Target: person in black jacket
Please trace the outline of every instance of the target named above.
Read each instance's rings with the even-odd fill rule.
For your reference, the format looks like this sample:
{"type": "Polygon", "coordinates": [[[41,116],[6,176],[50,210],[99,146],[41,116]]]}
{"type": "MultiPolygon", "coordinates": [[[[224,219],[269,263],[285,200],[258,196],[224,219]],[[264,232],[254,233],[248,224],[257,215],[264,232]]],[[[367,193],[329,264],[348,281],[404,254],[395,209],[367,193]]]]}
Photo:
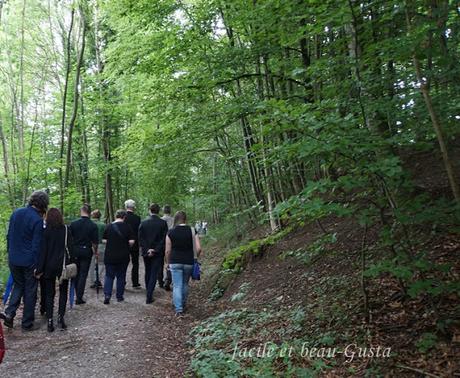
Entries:
{"type": "Polygon", "coordinates": [[[159,269],[161,269],[164,261],[165,243],[165,238],[168,231],[167,223],[158,216],[161,207],[155,203],[149,207],[150,214],[149,218],[141,222],[139,229],[139,243],[145,266],[146,301],[147,305],[153,302],[153,293],[157,279],[159,269]]]}
{"type": "Polygon", "coordinates": [[[77,298],[75,304],[80,305],[86,303],[83,299],[86,283],[91,262],[93,255],[97,255],[99,238],[97,225],[89,219],[91,210],[89,205],[85,204],[80,209],[81,218],[71,223],[70,228],[73,236],[74,246],[74,258],[75,256],[78,272],[76,279],[75,277],[76,296],[77,298]]]}
{"type": "Polygon", "coordinates": [[[113,283],[115,278],[117,279],[116,290],[116,295],[118,302],[124,301],[124,292],[126,281],[126,273],[130,258],[130,248],[135,244],[135,236],[130,226],[125,222],[126,218],[126,211],[119,209],[116,213],[116,217],[115,221],[106,227],[102,240],[106,245],[104,261],[106,269],[104,288],[104,293],[105,297],[104,304],[109,304],[111,298],[113,287],[113,283]]]}
{"type": "Polygon", "coordinates": [[[139,279],[139,252],[138,235],[138,231],[141,221],[140,217],[134,213],[136,205],[134,200],[128,199],[125,203],[125,207],[127,215],[125,221],[131,228],[135,235],[135,241],[134,245],[130,249],[130,254],[132,266],[131,274],[132,284],[133,288],[140,288],[139,279]]]}
{"type": "MultiPolygon", "coordinates": [[[[37,277],[43,276],[44,283],[45,305],[45,309],[48,322],[48,332],[54,332],[53,313],[55,293],[56,279],[60,277],[63,269],[64,259],[67,264],[70,263],[72,246],[72,236],[69,229],[65,226],[61,212],[57,208],[52,208],[47,212],[46,219],[46,228],[44,232],[41,244],[41,249],[36,274],[37,277]]],[[[64,319],[68,289],[68,280],[63,280],[59,285],[59,296],[58,325],[63,329],[67,328],[64,319]]]]}

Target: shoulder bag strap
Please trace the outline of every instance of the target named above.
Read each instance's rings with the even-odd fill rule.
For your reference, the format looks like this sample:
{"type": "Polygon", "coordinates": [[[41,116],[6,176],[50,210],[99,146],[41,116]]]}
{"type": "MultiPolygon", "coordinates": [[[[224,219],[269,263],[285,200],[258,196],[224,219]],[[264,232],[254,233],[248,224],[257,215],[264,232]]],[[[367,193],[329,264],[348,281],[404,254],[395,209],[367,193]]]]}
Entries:
{"type": "Polygon", "coordinates": [[[66,224],[65,227],[65,243],[64,247],[65,247],[64,251],[63,264],[63,269],[65,269],[66,265],[67,256],[68,252],[67,240],[68,234],[68,230],[66,224]]]}
{"type": "Polygon", "coordinates": [[[119,228],[117,222],[113,222],[112,224],[113,228],[119,237],[120,236],[122,239],[126,239],[126,236],[122,234],[122,233],[119,228]]]}
{"type": "Polygon", "coordinates": [[[196,261],[197,257],[197,250],[196,246],[195,237],[196,236],[194,227],[191,226],[192,240],[193,251],[194,255],[194,258],[196,261]]]}

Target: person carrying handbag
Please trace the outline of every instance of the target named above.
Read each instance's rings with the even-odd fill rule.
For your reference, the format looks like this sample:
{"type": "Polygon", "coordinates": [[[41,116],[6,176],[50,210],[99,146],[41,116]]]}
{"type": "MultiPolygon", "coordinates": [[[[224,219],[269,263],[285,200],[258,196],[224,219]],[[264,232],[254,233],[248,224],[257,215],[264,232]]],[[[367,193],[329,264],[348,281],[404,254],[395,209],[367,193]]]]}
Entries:
{"type": "Polygon", "coordinates": [[[69,228],[65,226],[61,212],[56,208],[50,208],[46,215],[46,228],[43,235],[38,265],[36,273],[37,278],[43,276],[45,283],[45,310],[48,321],[48,331],[53,333],[54,329],[53,319],[54,305],[54,300],[56,292],[56,279],[59,278],[59,290],[58,325],[62,330],[67,328],[64,318],[68,293],[69,279],[76,276],[76,264],[72,264],[72,236],[69,228]]]}
{"type": "Polygon", "coordinates": [[[195,261],[201,255],[201,249],[200,240],[195,230],[186,224],[186,213],[183,211],[179,211],[175,214],[174,221],[175,227],[169,231],[166,238],[166,262],[169,266],[171,271],[173,284],[173,304],[175,308],[176,316],[181,316],[185,310],[187,300],[189,291],[189,281],[192,275],[195,261]]]}

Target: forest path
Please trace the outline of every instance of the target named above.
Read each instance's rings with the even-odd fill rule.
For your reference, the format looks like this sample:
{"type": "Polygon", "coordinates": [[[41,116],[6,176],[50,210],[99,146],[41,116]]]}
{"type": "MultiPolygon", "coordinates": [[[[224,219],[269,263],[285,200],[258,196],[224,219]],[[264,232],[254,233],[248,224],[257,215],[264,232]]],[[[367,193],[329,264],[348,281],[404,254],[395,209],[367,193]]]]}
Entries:
{"type": "MultiPolygon", "coordinates": [[[[193,320],[193,311],[181,318],[175,318],[171,305],[171,293],[157,287],[154,296],[154,304],[145,305],[145,289],[132,289],[130,279],[127,279],[124,303],[118,303],[113,295],[110,305],[103,305],[104,296],[101,290],[97,299],[95,289],[86,289],[85,296],[86,304],[77,306],[67,312],[65,317],[68,329],[63,331],[58,328],[52,333],[47,332],[46,319],[40,316],[37,307],[36,322],[41,325],[40,329],[29,333],[23,333],[20,326],[21,312],[16,316],[14,330],[4,329],[7,352],[4,360],[0,367],[0,377],[65,377],[183,377],[189,365],[189,356],[187,352],[186,339],[193,320]]],[[[143,265],[141,261],[141,276],[143,282],[143,265]]],[[[55,310],[58,306],[56,297],[55,310]]],[[[130,270],[126,277],[130,278],[130,270]]]]}

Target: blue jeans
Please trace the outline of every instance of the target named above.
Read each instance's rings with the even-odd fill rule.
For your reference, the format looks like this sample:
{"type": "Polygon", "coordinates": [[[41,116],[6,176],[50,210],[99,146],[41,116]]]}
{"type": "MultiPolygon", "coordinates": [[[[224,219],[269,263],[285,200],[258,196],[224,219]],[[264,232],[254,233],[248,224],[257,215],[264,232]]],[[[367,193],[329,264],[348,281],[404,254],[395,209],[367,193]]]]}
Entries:
{"type": "Polygon", "coordinates": [[[35,268],[18,266],[10,264],[10,269],[13,279],[13,287],[8,306],[5,310],[6,317],[14,318],[17,310],[21,302],[22,297],[24,301],[24,305],[22,323],[22,328],[27,328],[32,326],[34,321],[35,309],[37,294],[38,281],[33,274],[35,268]]]}
{"type": "Polygon", "coordinates": [[[106,271],[105,276],[104,290],[104,294],[106,298],[110,298],[112,294],[113,286],[114,279],[116,278],[117,282],[116,283],[116,295],[117,299],[121,300],[123,299],[126,281],[126,275],[128,263],[123,263],[121,264],[105,264],[106,271]]]}
{"type": "Polygon", "coordinates": [[[169,265],[172,277],[173,285],[173,302],[175,309],[176,313],[183,312],[187,299],[189,290],[189,282],[193,269],[193,265],[185,264],[171,264],[169,265]]]}

